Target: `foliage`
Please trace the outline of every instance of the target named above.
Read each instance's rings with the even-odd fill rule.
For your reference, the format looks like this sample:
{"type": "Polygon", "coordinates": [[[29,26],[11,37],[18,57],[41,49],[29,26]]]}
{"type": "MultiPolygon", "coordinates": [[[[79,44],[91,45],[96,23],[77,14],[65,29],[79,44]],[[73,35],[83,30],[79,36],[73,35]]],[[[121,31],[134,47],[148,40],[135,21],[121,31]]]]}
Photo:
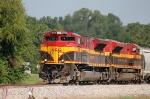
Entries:
{"type": "Polygon", "coordinates": [[[149,42],[150,36],[150,24],[146,25],[143,25],[139,23],[130,23],[132,24],[128,24],[126,31],[127,35],[125,36],[128,37],[127,40],[129,42],[134,43],[140,46],[146,47],[150,47],[150,40],[149,42]]]}
{"type": "Polygon", "coordinates": [[[111,13],[109,13],[107,17],[108,21],[108,27],[106,35],[106,38],[109,39],[120,40],[120,38],[118,38],[118,36],[121,37],[120,34],[121,36],[122,30],[123,32],[122,27],[122,23],[119,18],[119,17],[116,16],[111,13]]]}
{"type": "Polygon", "coordinates": [[[39,24],[38,20],[34,17],[26,16],[26,26],[28,29],[28,33],[31,35],[27,38],[30,39],[30,46],[27,48],[33,52],[31,53],[27,53],[30,55],[30,59],[25,61],[29,61],[30,63],[30,67],[28,68],[31,68],[32,72],[33,73],[37,73],[37,69],[36,66],[38,63],[40,53],[39,52],[40,44],[42,43],[43,39],[43,35],[46,31],[50,31],[51,29],[46,25],[41,23],[39,24]]]}
{"type": "Polygon", "coordinates": [[[44,24],[48,26],[51,30],[62,30],[63,29],[62,26],[57,22],[59,21],[57,17],[56,16],[53,20],[52,18],[48,16],[46,18],[45,16],[43,17],[39,20],[39,24],[44,24]]]}
{"type": "Polygon", "coordinates": [[[99,11],[96,10],[93,12],[90,10],[86,8],[83,8],[78,11],[74,12],[73,16],[69,15],[66,16],[64,20],[64,29],[66,30],[75,32],[81,34],[89,36],[102,37],[103,37],[106,32],[107,28],[107,20],[106,16],[102,15],[99,11]]]}
{"type": "Polygon", "coordinates": [[[32,49],[32,44],[30,40],[28,39],[29,37],[28,31],[26,27],[25,21],[25,10],[22,4],[21,0],[2,0],[1,2],[2,6],[0,6],[0,17],[1,15],[0,24],[0,39],[1,37],[0,44],[0,54],[1,58],[0,59],[2,62],[1,66],[2,68],[2,72],[1,72],[3,76],[2,76],[0,84],[1,83],[17,83],[21,81],[24,77],[24,68],[22,67],[22,63],[27,59],[29,60],[32,52],[33,51],[29,49],[32,49]]]}
{"type": "Polygon", "coordinates": [[[4,61],[0,60],[0,83],[7,83],[9,79],[7,78],[8,74],[8,71],[6,71],[7,69],[7,64],[9,63],[5,62],[2,62],[4,61]]]}

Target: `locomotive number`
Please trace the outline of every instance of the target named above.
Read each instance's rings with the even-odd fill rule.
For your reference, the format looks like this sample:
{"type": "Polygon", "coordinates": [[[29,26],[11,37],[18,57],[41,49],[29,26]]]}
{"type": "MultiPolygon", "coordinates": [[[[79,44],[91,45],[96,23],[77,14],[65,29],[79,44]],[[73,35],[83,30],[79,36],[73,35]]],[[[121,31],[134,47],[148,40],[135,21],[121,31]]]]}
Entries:
{"type": "Polygon", "coordinates": [[[52,51],[61,52],[63,50],[60,48],[52,48],[52,51]]]}
{"type": "Polygon", "coordinates": [[[94,56],[90,56],[90,59],[94,59],[94,56]]]}

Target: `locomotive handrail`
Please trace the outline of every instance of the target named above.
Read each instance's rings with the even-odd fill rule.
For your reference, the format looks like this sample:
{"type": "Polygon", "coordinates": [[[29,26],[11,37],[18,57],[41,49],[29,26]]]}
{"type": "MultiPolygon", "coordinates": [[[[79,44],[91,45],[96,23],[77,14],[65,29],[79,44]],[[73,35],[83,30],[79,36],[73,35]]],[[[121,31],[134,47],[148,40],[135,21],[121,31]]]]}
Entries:
{"type": "Polygon", "coordinates": [[[111,59],[110,61],[109,57],[106,57],[106,58],[109,63],[107,64],[112,64],[111,59]]]}
{"type": "MultiPolygon", "coordinates": [[[[40,64],[39,69],[39,71],[43,69],[43,64],[39,63],[40,64]]],[[[40,60],[46,55],[46,51],[44,54],[40,59],[40,60]]]]}
{"type": "Polygon", "coordinates": [[[45,56],[46,56],[46,51],[43,56],[42,56],[40,60],[45,56]]]}
{"type": "Polygon", "coordinates": [[[67,53],[66,55],[69,59],[72,64],[72,61],[70,57],[69,57],[67,53]]]}
{"type": "MultiPolygon", "coordinates": [[[[66,54],[66,55],[69,59],[71,63],[72,64],[74,65],[74,62],[73,64],[71,58],[66,54]]],[[[75,65],[76,70],[78,71],[77,67],[75,65]]]]}
{"type": "MultiPolygon", "coordinates": [[[[43,66],[45,63],[41,65],[41,63],[38,63],[40,64],[39,69],[39,70],[43,69],[43,66]]],[[[44,54],[40,59],[40,60],[44,57],[46,56],[46,51],[44,54]]]]}

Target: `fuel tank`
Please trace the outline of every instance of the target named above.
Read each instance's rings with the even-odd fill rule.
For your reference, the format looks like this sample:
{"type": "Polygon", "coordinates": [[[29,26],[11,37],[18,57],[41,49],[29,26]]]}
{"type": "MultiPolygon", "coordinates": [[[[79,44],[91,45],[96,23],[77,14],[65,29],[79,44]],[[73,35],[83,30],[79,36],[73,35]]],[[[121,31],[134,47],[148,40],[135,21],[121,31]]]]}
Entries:
{"type": "Polygon", "coordinates": [[[132,73],[121,73],[118,78],[117,80],[122,81],[126,81],[131,80],[136,76],[132,73]]]}
{"type": "Polygon", "coordinates": [[[81,73],[81,77],[80,81],[94,81],[99,79],[100,75],[100,73],[99,72],[91,71],[82,71],[81,73]]]}

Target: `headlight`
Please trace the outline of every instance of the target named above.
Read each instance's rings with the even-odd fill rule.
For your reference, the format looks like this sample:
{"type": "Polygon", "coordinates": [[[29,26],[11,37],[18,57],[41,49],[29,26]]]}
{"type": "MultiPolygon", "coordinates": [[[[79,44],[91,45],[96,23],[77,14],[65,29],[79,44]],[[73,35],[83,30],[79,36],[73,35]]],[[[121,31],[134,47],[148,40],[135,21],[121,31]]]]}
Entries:
{"type": "Polygon", "coordinates": [[[62,64],[64,61],[64,59],[62,59],[62,64]]]}
{"type": "Polygon", "coordinates": [[[44,62],[47,62],[47,59],[45,59],[44,62]]]}

